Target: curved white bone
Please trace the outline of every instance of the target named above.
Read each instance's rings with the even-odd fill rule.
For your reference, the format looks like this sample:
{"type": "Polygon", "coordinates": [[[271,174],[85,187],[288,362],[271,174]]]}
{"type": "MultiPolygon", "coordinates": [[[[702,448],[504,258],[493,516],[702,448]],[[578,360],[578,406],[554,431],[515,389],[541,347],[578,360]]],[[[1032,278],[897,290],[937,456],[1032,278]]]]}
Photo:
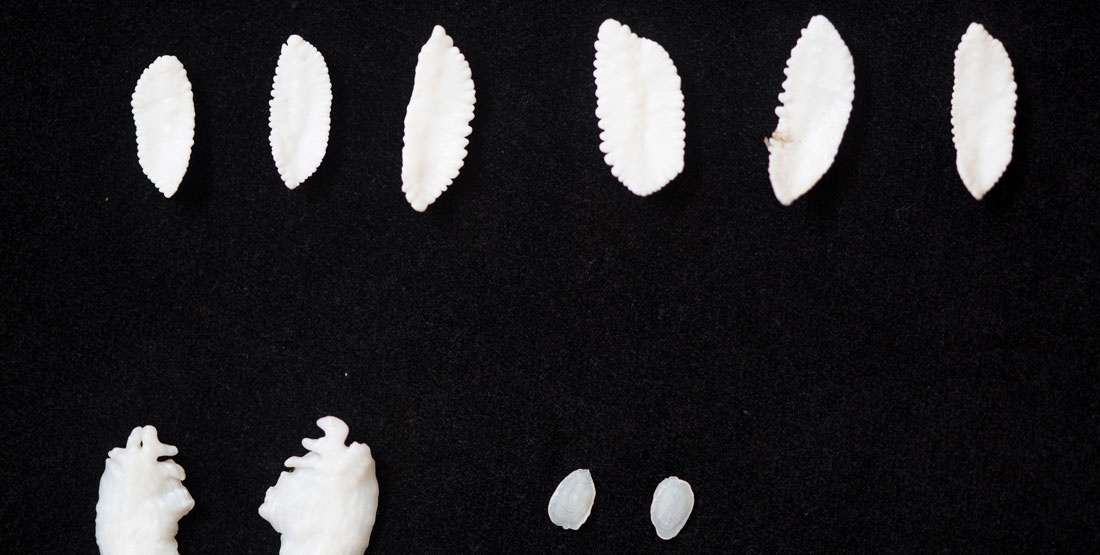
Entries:
{"type": "Polygon", "coordinates": [[[781,104],[775,111],[779,118],[776,130],[765,142],[769,152],[769,173],[774,193],[782,205],[788,205],[811,189],[832,165],[847,125],[854,97],[854,64],[849,50],[831,23],[822,15],[812,17],[793,49],[784,72],[787,77],[783,84],[783,91],[778,97],[781,104]]]}
{"type": "Polygon", "coordinates": [[[467,154],[468,136],[473,129],[469,125],[474,116],[475,91],[469,64],[442,27],[437,25],[428,41],[421,49],[415,71],[414,85],[404,122],[405,126],[402,154],[402,190],[413,209],[422,212],[442,194],[458,175],[467,154]]]}
{"type": "Polygon", "coordinates": [[[596,87],[598,127],[602,130],[600,149],[614,176],[636,195],[646,196],[661,189],[683,171],[685,142],[684,100],[676,68],[667,52],[656,42],[636,35],[626,26],[609,18],[600,26],[595,47],[594,75],[596,87]]]}

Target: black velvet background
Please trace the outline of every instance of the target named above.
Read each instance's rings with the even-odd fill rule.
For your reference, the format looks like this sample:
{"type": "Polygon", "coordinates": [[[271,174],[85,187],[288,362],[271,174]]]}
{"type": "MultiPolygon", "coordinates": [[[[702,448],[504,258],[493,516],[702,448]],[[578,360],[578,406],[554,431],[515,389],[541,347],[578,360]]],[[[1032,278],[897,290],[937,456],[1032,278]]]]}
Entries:
{"type": "Polygon", "coordinates": [[[485,2],[394,5],[365,2],[12,6],[2,11],[2,205],[0,355],[3,371],[0,525],[10,553],[95,553],[94,509],[104,458],[135,426],[152,423],[179,454],[196,507],[180,524],[181,554],[275,554],[280,540],[255,509],[319,416],[337,414],[374,451],[382,495],[370,553],[1094,552],[1100,544],[1100,379],[1098,367],[1100,248],[1098,136],[1097,3],[987,2],[924,4],[885,2],[601,2],[586,4],[485,2]],[[636,198],[612,177],[598,150],[592,63],[597,27],[610,16],[666,47],[682,76],[687,118],[686,172],[651,198],[636,198]],[[771,194],[763,138],[771,133],[784,64],[802,28],[815,12],[827,15],[847,42],[856,63],[856,103],[833,169],[809,194],[786,209],[771,194]],[[418,51],[436,23],[444,25],[471,64],[478,95],[469,155],[459,179],[424,215],[409,209],[400,190],[402,125],[418,51]],[[954,49],[970,21],[983,22],[1011,53],[1019,89],[1014,162],[986,201],[974,202],[956,174],[949,116],[954,49]],[[330,145],[319,172],[293,192],[283,187],[269,155],[267,103],[280,44],[294,32],[316,45],[328,61],[334,92],[330,145]],[[197,123],[190,168],[177,197],[165,200],[142,174],[135,154],[130,96],[141,71],[161,53],[179,56],[193,84],[197,123]],[[592,517],[577,533],[555,528],[545,514],[556,482],[577,467],[591,468],[599,491],[592,517]],[[652,488],[669,474],[691,481],[698,501],[690,521],[675,541],[657,540],[647,517],[652,488]]]}

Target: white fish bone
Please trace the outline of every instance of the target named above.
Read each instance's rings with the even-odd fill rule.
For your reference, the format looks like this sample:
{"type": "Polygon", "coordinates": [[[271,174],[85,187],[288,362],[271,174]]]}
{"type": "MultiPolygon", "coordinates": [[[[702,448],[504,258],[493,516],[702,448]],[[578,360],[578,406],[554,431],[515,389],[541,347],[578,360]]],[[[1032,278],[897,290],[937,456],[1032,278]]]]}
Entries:
{"type": "Polygon", "coordinates": [[[133,428],[124,448],[114,448],[109,453],[100,482],[99,497],[96,507],[96,539],[102,555],[178,555],[176,537],[178,521],[194,507],[194,501],[182,483],[185,478],[184,469],[171,460],[158,460],[162,457],[175,456],[178,452],[177,447],[160,443],[155,426],[133,428]]]}
{"type": "Polygon", "coordinates": [[[289,189],[295,189],[318,169],[327,149],[330,126],[330,113],[332,98],[331,84],[328,69],[323,57],[315,47],[297,35],[291,35],[282,47],[273,82],[270,104],[270,147],[279,174],[289,189]]]}
{"type": "Polygon", "coordinates": [[[664,540],[672,539],[681,531],[691,514],[694,506],[694,496],[693,491],[689,483],[674,476],[670,476],[662,481],[657,487],[654,492],[651,505],[651,521],[658,536],[664,540]]]}
{"type": "Polygon", "coordinates": [[[585,522],[591,513],[596,493],[594,484],[589,469],[577,469],[565,477],[559,484],[553,493],[548,504],[548,516],[554,524],[568,530],[578,530],[585,522]]]}
{"type": "Polygon", "coordinates": [[[165,197],[171,197],[177,190],[187,170],[194,137],[195,115],[192,89],[185,70],[180,61],[175,56],[160,56],[144,70],[136,85],[131,102],[136,130],[136,139],[139,162],[145,174],[165,197]]]}
{"type": "Polygon", "coordinates": [[[636,195],[647,196],[661,189],[683,171],[685,143],[684,98],[681,89],[681,80],[669,55],[658,43],[635,34],[626,26],[609,18],[600,26],[595,47],[594,75],[596,87],[598,127],[602,130],[600,149],[614,176],[636,195]]]}
{"type": "Polygon", "coordinates": [[[268,489],[258,513],[281,535],[280,555],[362,555],[368,546],[376,515],[379,493],[374,461],[367,445],[355,442],[345,445],[349,429],[343,421],[333,416],[326,416],[316,422],[325,433],[320,439],[303,439],[302,444],[309,451],[305,456],[288,458],[284,464],[293,470],[281,473],[276,485],[268,489]]]}
{"type": "Polygon", "coordinates": [[[404,122],[404,133],[402,155],[402,190],[413,209],[422,212],[444,192],[458,175],[467,154],[468,136],[472,130],[470,123],[474,117],[475,91],[470,66],[443,27],[436,25],[431,36],[419,53],[412,93],[404,122]]]}
{"type": "Polygon", "coordinates": [[[971,23],[961,40],[955,55],[954,66],[954,85],[951,114],[953,138],[957,153],[957,167],[959,175],[974,198],[980,200],[996,183],[1004,173],[1012,157],[1016,97],[1016,87],[1012,63],[1002,43],[993,37],[979,23],[971,23]]]}
{"type": "Polygon", "coordinates": [[[782,205],[788,205],[811,189],[821,178],[833,163],[848,122],[854,97],[854,64],[849,50],[833,26],[824,16],[816,15],[810,21],[792,51],[784,72],[787,77],[783,84],[783,92],[777,97],[782,104],[774,110],[779,118],[774,134],[764,141],[769,151],[769,173],[774,193],[782,205]]]}

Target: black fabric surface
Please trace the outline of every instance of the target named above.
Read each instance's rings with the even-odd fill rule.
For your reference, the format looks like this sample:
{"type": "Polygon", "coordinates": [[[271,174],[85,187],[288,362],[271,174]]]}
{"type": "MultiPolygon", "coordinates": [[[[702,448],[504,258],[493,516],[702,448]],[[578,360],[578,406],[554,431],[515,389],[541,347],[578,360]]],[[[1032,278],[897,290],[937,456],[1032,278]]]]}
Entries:
{"type": "Polygon", "coordinates": [[[106,455],[137,425],[154,424],[179,455],[196,508],[179,523],[181,554],[276,554],[280,539],[256,509],[319,416],[338,415],[374,451],[382,497],[368,553],[521,553],[1094,552],[1100,547],[1100,358],[1098,133],[1097,3],[989,2],[947,3],[444,2],[418,5],[360,2],[103,5],[35,3],[2,10],[2,206],[0,359],[3,369],[2,542],[10,553],[95,553],[95,502],[106,455]],[[677,65],[686,101],[686,170],[664,190],[638,199],[612,177],[598,149],[592,64],[597,27],[610,16],[663,45],[677,65]],[[773,131],[785,60],[811,15],[829,16],[855,57],[855,110],[834,166],[812,192],[785,209],[772,196],[763,139],[773,131]],[[418,52],[436,24],[443,24],[471,64],[478,100],[466,165],[452,187],[422,215],[399,192],[403,122],[418,52]],[[954,51],[969,22],[981,21],[1013,57],[1019,97],[1013,162],[985,201],[973,200],[956,173],[949,115],[954,51]],[[279,46],[294,32],[314,44],[328,61],[334,92],[330,145],[318,172],[294,192],[283,187],[269,154],[268,102],[279,46]],[[197,122],[190,168],[177,196],[166,201],[143,175],[137,161],[129,96],[143,69],[162,53],[179,56],[193,85],[197,122]],[[557,482],[575,468],[591,468],[598,492],[590,521],[574,533],[551,525],[545,507],[557,482]],[[679,538],[662,543],[648,521],[652,489],[669,474],[692,483],[696,508],[679,538]]]}

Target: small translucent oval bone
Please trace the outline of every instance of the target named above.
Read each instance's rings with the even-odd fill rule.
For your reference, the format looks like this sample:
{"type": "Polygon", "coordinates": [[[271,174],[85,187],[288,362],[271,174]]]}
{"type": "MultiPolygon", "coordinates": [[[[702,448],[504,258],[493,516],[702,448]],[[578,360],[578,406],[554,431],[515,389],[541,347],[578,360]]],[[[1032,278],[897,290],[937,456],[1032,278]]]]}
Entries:
{"type": "Polygon", "coordinates": [[[194,137],[195,115],[192,89],[183,66],[175,56],[160,56],[144,70],[135,87],[131,103],[135,125],[138,157],[143,172],[165,197],[171,197],[177,190],[187,170],[194,137]]]}
{"type": "Polygon", "coordinates": [[[273,82],[270,104],[270,146],[279,175],[289,189],[295,189],[317,170],[326,152],[330,126],[330,111],[332,98],[331,85],[328,69],[323,57],[315,47],[297,35],[291,35],[282,47],[273,82]]]}
{"type": "Polygon", "coordinates": [[[286,459],[285,466],[293,470],[282,472],[276,485],[268,489],[259,513],[281,536],[280,555],[362,555],[368,546],[378,504],[378,485],[375,472],[375,464],[368,446],[355,442],[345,445],[349,430],[343,420],[327,415],[316,422],[325,435],[318,439],[303,439],[302,444],[309,452],[305,456],[286,459]]]}
{"type": "Polygon", "coordinates": [[[979,23],[971,23],[961,40],[955,55],[954,66],[954,84],[951,115],[953,138],[957,153],[957,167],[959,175],[974,198],[980,200],[996,183],[1004,173],[1012,157],[1016,97],[1016,87],[1012,63],[1002,43],[993,37],[979,23]]]}
{"type": "Polygon", "coordinates": [[[769,152],[769,174],[774,193],[782,205],[788,205],[811,189],[832,165],[848,122],[854,97],[854,64],[849,50],[833,26],[824,16],[816,15],[810,21],[792,51],[784,72],[787,77],[783,84],[783,92],[777,97],[782,104],[774,110],[779,118],[774,135],[764,140],[769,152]]]}
{"type": "Polygon", "coordinates": [[[475,91],[469,64],[442,27],[437,25],[429,39],[419,53],[412,94],[407,109],[402,154],[402,190],[413,209],[422,212],[446,190],[458,175],[467,154],[468,136],[472,130],[469,124],[474,117],[475,91]]]}
{"type": "Polygon", "coordinates": [[[674,476],[662,480],[655,490],[651,505],[651,521],[659,537],[664,540],[672,539],[681,531],[691,514],[694,504],[694,497],[692,489],[689,483],[674,476]]]}
{"type": "Polygon", "coordinates": [[[551,496],[547,510],[551,521],[556,525],[568,530],[577,530],[583,525],[589,516],[594,503],[595,493],[595,487],[589,469],[579,469],[572,472],[561,481],[551,496]]]}
{"type": "Polygon", "coordinates": [[[595,49],[594,74],[596,87],[598,127],[602,130],[600,149],[614,176],[636,195],[646,196],[661,189],[683,171],[685,143],[684,99],[681,89],[681,80],[669,55],[658,43],[634,34],[628,26],[608,18],[599,28],[595,49]]]}
{"type": "Polygon", "coordinates": [[[99,488],[99,497],[96,507],[96,539],[102,555],[178,555],[176,537],[178,521],[194,507],[194,501],[182,483],[185,478],[184,469],[171,460],[158,460],[162,457],[175,456],[178,452],[177,447],[160,443],[155,426],[133,428],[124,448],[116,448],[109,451],[99,488]]]}

